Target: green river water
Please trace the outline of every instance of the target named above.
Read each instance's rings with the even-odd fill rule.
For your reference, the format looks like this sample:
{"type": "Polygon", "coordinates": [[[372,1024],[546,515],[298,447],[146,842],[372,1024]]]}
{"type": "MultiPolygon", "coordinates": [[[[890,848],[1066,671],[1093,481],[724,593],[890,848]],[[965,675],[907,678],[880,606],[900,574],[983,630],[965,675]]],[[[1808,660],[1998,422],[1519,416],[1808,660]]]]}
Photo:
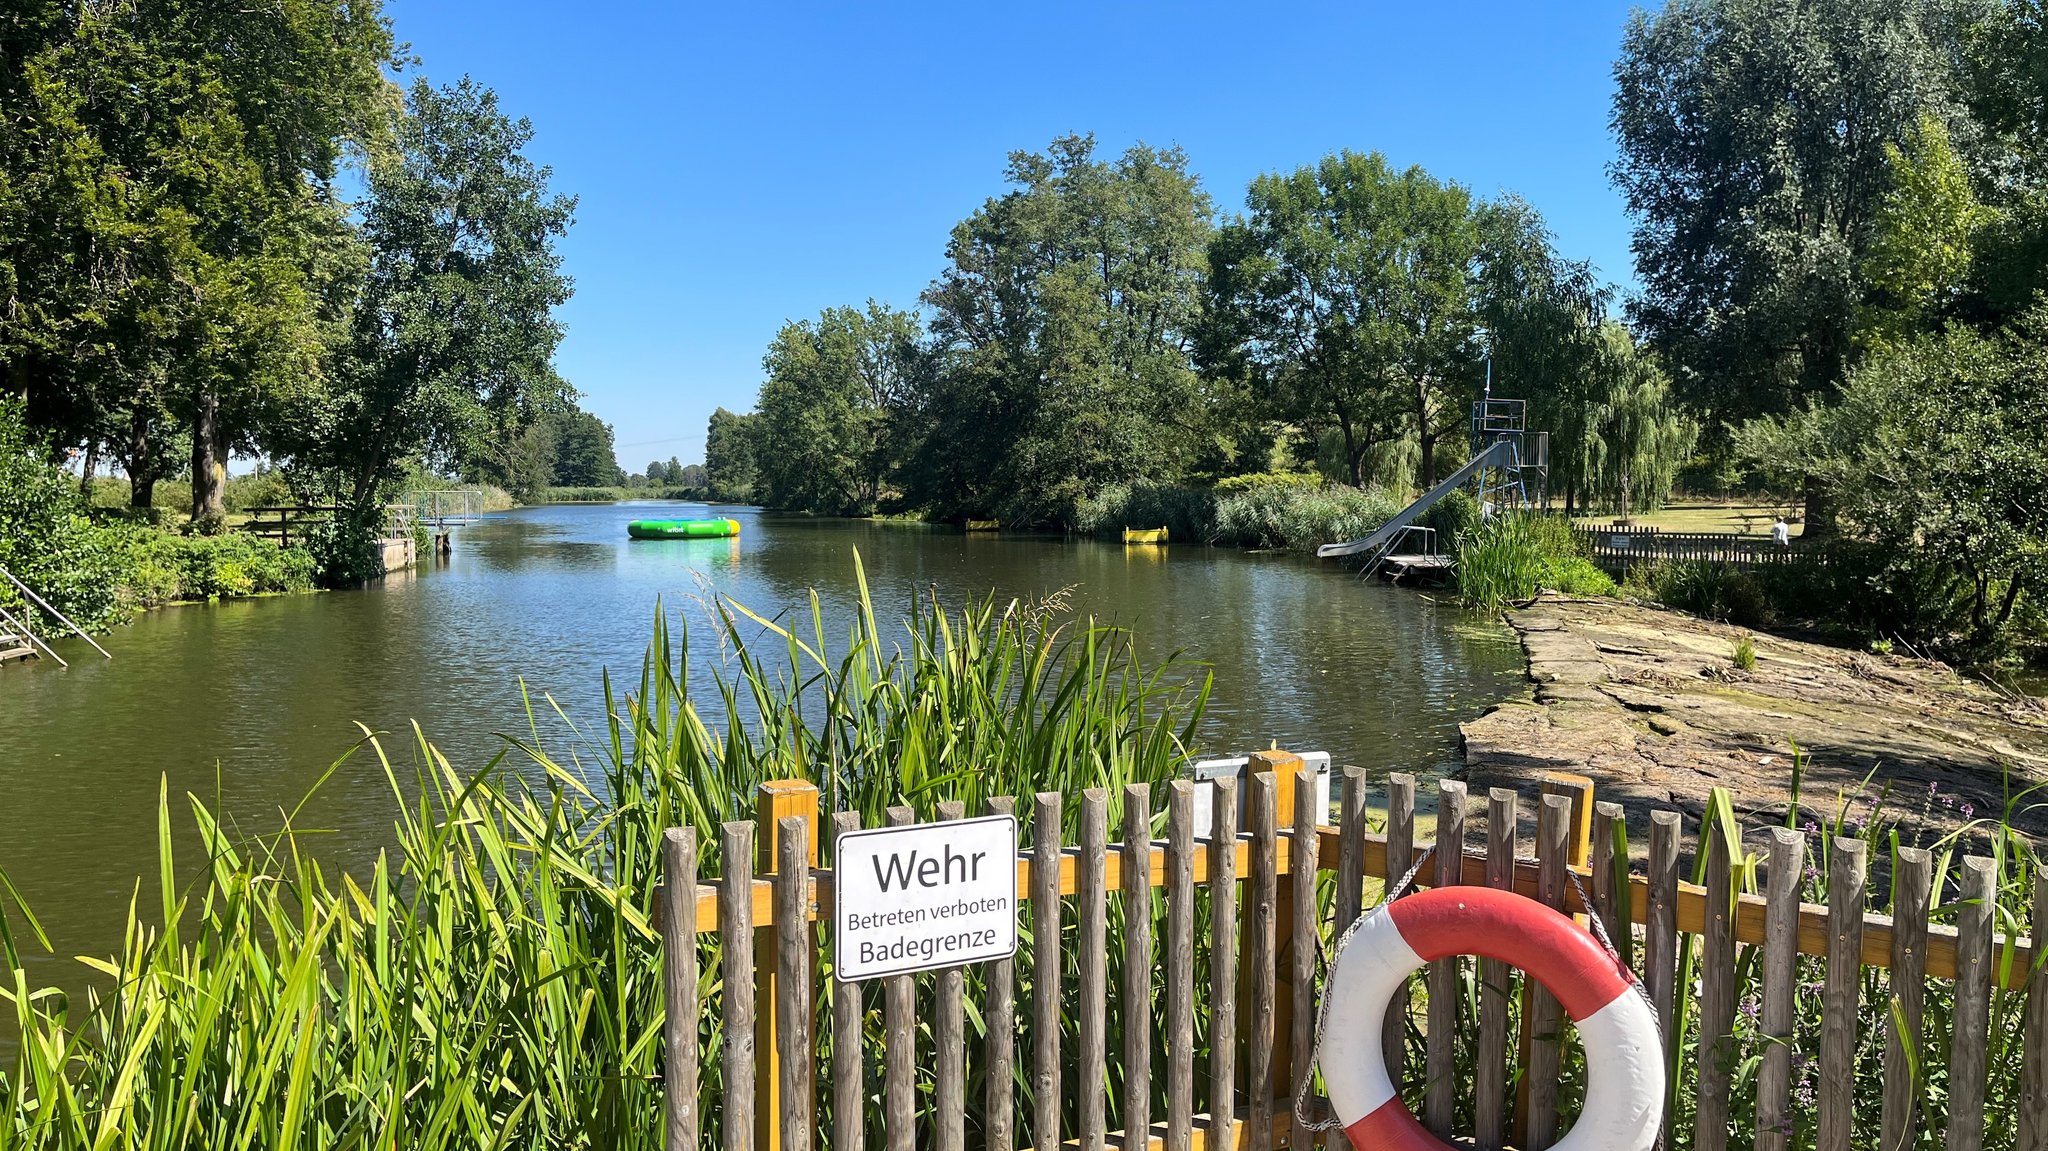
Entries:
{"type": "MultiPolygon", "coordinates": [[[[1071,586],[1073,610],[1132,627],[1152,659],[1178,649],[1211,665],[1216,680],[1202,751],[1221,755],[1270,745],[1330,751],[1337,763],[1438,774],[1457,764],[1457,724],[1519,689],[1524,661],[1504,627],[1302,557],[1176,545],[1162,550],[1055,537],[972,536],[914,525],[781,518],[748,510],[645,503],[550,506],[497,514],[457,530],[450,561],[361,590],[154,611],[105,638],[111,662],[76,641],[58,646],[70,669],[46,661],[0,667],[0,864],[36,910],[57,946],[36,973],[71,984],[78,970],[68,956],[113,952],[137,879],[154,905],[157,793],[165,781],[189,861],[190,792],[209,801],[247,832],[270,831],[358,735],[356,723],[397,735],[387,743],[408,773],[406,730],[415,719],[460,769],[480,766],[501,745],[499,733],[523,732],[520,684],[551,695],[589,731],[602,722],[601,671],[634,683],[658,599],[675,622],[702,621],[705,588],[726,593],[764,615],[801,607],[817,589],[834,639],[846,635],[855,596],[853,550],[859,548],[880,613],[932,588],[956,605],[970,595],[1039,596],[1071,586]],[[629,542],[628,519],[730,514],[744,525],[739,540],[629,542]]],[[[321,829],[319,851],[342,865],[370,856],[390,839],[394,800],[375,758],[361,754],[343,765],[308,804],[297,825],[321,829]]]]}

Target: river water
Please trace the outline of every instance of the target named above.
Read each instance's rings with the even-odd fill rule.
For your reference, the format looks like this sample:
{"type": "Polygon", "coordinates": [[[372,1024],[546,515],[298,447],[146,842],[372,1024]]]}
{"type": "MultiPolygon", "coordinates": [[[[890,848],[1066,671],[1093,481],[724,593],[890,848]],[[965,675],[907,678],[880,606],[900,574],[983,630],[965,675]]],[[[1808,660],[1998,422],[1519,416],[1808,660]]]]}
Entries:
{"type": "MultiPolygon", "coordinates": [[[[151,613],[105,638],[111,662],[77,642],[58,646],[71,668],[48,661],[0,667],[0,866],[31,903],[63,956],[111,953],[139,879],[145,908],[155,906],[158,786],[168,786],[173,826],[190,828],[189,791],[253,832],[273,830],[366,726],[383,733],[402,774],[411,774],[406,734],[415,719],[460,770],[481,767],[508,733],[524,733],[520,681],[594,732],[603,720],[602,671],[634,684],[658,601],[675,623],[702,622],[705,590],[723,592],[765,616],[806,607],[816,588],[834,641],[846,636],[855,596],[853,549],[859,548],[879,614],[933,588],[948,604],[983,595],[1038,597],[1070,587],[1073,611],[1134,628],[1149,659],[1178,650],[1209,664],[1216,680],[1202,751],[1226,754],[1270,746],[1331,751],[1336,763],[1437,774],[1457,764],[1456,724],[1517,690],[1524,661],[1506,630],[1407,590],[1386,589],[1305,557],[1181,546],[1153,549],[1058,537],[971,536],[918,525],[783,518],[743,509],[646,503],[549,506],[496,514],[456,531],[453,557],[438,566],[357,591],[181,607],[151,613]],[[738,540],[628,542],[626,520],[712,514],[741,520],[738,540]]],[[[390,788],[374,757],[359,754],[336,770],[295,822],[322,831],[320,852],[346,865],[389,842],[394,812],[390,788]]]]}

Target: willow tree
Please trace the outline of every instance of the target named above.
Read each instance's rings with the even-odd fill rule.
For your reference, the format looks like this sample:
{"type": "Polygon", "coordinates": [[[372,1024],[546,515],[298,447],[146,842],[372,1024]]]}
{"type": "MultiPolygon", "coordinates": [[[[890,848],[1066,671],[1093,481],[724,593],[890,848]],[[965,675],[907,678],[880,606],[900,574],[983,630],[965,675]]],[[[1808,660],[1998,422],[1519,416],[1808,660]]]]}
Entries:
{"type": "Polygon", "coordinates": [[[1599,352],[1592,366],[1595,396],[1586,420],[1584,449],[1589,490],[1622,515],[1656,509],[1667,499],[1676,475],[1696,443],[1698,427],[1675,403],[1669,380],[1650,353],[1639,347],[1624,326],[1610,320],[1601,327],[1599,352]]]}

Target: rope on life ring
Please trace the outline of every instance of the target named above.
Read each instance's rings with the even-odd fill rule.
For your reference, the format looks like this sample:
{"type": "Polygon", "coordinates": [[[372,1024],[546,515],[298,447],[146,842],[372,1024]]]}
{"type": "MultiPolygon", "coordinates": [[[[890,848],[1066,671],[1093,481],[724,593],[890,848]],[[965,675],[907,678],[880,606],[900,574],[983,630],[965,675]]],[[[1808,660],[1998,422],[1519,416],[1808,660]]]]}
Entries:
{"type": "Polygon", "coordinates": [[[1661,1125],[1666,1073],[1656,1016],[1631,974],[1603,941],[1594,939],[1564,915],[1535,900],[1493,888],[1454,886],[1428,890],[1382,904],[1346,932],[1326,987],[1316,1051],[1337,1121],[1321,1126],[1342,1127],[1355,1151],[1451,1151],[1417,1121],[1398,1095],[1383,1060],[1382,1031],[1390,1002],[1411,975],[1432,961],[1465,954],[1498,960],[1525,971],[1554,995],[1578,1029],[1587,1061],[1587,1095],[1579,1119],[1552,1151],[1649,1151],[1661,1125]]]}

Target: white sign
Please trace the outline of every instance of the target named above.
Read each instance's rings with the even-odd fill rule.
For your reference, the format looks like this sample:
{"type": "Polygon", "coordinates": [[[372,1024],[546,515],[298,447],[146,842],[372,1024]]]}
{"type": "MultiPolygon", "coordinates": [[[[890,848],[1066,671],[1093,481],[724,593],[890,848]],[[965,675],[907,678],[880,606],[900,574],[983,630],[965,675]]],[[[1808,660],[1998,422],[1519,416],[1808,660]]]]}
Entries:
{"type": "Polygon", "coordinates": [[[1008,815],[938,823],[847,832],[837,838],[834,856],[834,946],[837,978],[846,982],[1009,957],[1017,949],[1017,822],[1008,815]]]}

